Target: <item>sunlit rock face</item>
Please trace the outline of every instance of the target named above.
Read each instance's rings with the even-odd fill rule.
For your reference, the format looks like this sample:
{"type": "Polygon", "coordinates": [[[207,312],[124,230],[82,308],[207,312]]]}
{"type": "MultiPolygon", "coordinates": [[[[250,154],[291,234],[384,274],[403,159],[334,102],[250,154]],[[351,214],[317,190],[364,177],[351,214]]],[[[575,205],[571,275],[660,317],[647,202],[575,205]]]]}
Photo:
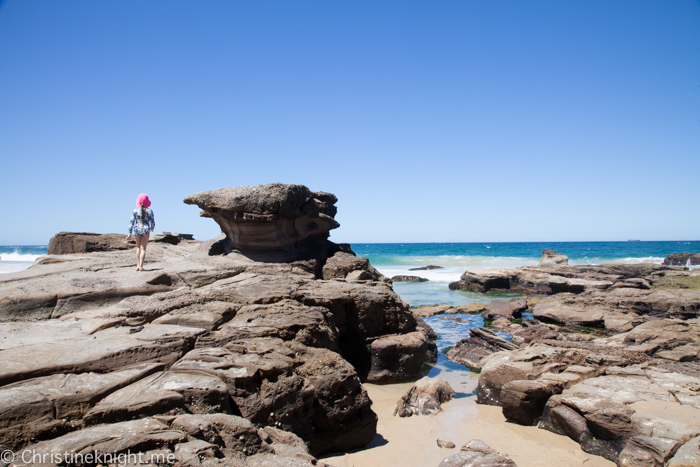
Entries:
{"type": "Polygon", "coordinates": [[[234,250],[242,252],[259,252],[282,253],[292,256],[300,256],[313,250],[325,248],[325,242],[329,235],[329,231],[340,226],[335,220],[337,198],[332,194],[321,192],[313,192],[303,185],[274,183],[263,185],[226,188],[189,195],[183,200],[187,204],[195,204],[202,209],[201,216],[214,218],[227,238],[217,246],[223,251],[213,251],[213,253],[228,253],[234,250]]]}

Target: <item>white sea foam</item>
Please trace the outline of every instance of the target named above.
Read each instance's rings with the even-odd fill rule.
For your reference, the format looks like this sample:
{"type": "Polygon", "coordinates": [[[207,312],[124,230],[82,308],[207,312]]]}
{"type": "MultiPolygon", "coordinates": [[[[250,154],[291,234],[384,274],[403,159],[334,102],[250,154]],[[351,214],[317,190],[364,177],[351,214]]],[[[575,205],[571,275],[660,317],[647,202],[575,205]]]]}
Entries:
{"type": "MultiPolygon", "coordinates": [[[[399,258],[402,264],[374,264],[375,268],[389,278],[398,275],[405,275],[418,276],[436,282],[450,282],[457,281],[466,270],[493,268],[504,268],[508,269],[525,266],[538,266],[540,258],[522,257],[510,257],[446,255],[442,256],[408,256],[399,258]],[[439,269],[423,270],[410,270],[410,269],[434,264],[443,267],[439,269]]],[[[665,258],[657,257],[636,257],[609,259],[595,257],[578,260],[570,260],[569,265],[629,264],[635,264],[648,263],[661,264],[665,258]]]]}
{"type": "Polygon", "coordinates": [[[37,259],[46,255],[27,254],[23,254],[15,252],[10,253],[0,253],[0,262],[33,262],[37,259]]]}

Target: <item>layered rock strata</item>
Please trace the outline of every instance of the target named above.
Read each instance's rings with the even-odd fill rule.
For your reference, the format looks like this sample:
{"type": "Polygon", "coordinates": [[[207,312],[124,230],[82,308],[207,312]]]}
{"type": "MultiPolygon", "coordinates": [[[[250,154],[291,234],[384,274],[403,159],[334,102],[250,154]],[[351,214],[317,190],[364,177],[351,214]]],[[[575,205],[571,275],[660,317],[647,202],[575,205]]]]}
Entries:
{"type": "MultiPolygon", "coordinates": [[[[331,244],[321,235],[329,261],[256,262],[243,255],[211,255],[212,242],[155,243],[150,246],[144,273],[135,273],[133,252],[117,250],[49,257],[24,271],[0,276],[0,445],[18,450],[26,448],[41,452],[69,448],[93,453],[156,452],[175,456],[182,465],[322,465],[312,455],[364,446],[375,437],[377,419],[361,380],[384,383],[415,378],[422,364],[437,357],[427,329],[391,289],[391,283],[373,270],[366,260],[357,260],[349,248],[331,244]],[[330,280],[319,279],[326,264],[330,280]]],[[[258,211],[275,208],[281,215],[306,195],[302,191],[298,201],[259,206],[258,211]]],[[[255,211],[249,200],[235,206],[255,211]]],[[[313,209],[306,206],[304,212],[313,217],[313,209]]]]}
{"type": "MultiPolygon", "coordinates": [[[[506,420],[525,425],[534,425],[567,436],[580,443],[585,451],[616,461],[620,465],[667,465],[676,453],[686,456],[692,445],[680,450],[700,435],[700,426],[684,415],[681,407],[686,406],[692,411],[700,408],[700,367],[697,356],[700,349],[700,326],[696,319],[685,321],[665,319],[645,323],[626,333],[585,342],[566,341],[543,338],[532,342],[521,349],[498,352],[484,358],[477,390],[478,403],[501,406],[506,420]]],[[[700,453],[694,453],[694,462],[700,462],[700,453]]]]}
{"type": "Polygon", "coordinates": [[[303,257],[315,257],[324,250],[329,231],[340,226],[335,220],[337,198],[332,194],[320,192],[313,192],[303,185],[273,184],[243,187],[234,187],[202,192],[190,195],[184,199],[184,203],[198,205],[202,209],[200,216],[213,218],[220,226],[225,238],[213,248],[227,254],[235,250],[243,253],[253,254],[258,253],[257,257],[269,256],[277,260],[282,259],[287,260],[303,257]]]}

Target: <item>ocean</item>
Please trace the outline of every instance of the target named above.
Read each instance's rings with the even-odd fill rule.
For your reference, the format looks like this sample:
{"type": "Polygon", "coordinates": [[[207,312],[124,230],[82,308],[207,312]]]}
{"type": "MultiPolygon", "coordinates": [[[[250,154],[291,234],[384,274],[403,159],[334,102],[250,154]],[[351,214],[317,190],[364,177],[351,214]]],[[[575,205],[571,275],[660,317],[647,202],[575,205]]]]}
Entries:
{"type": "Polygon", "coordinates": [[[360,256],[368,257],[372,265],[388,278],[398,275],[413,275],[428,279],[428,282],[394,282],[394,290],[413,307],[432,304],[448,304],[457,306],[485,299],[479,294],[462,291],[450,291],[447,286],[450,282],[457,281],[463,272],[469,269],[486,268],[509,268],[538,265],[543,249],[554,250],[568,256],[570,265],[618,263],[641,263],[648,262],[661,264],[666,256],[672,253],[700,253],[700,241],[629,241],[625,242],[520,242],[498,243],[432,243],[352,244],[353,250],[360,256]],[[410,271],[410,269],[429,265],[442,266],[440,269],[410,271]]]}

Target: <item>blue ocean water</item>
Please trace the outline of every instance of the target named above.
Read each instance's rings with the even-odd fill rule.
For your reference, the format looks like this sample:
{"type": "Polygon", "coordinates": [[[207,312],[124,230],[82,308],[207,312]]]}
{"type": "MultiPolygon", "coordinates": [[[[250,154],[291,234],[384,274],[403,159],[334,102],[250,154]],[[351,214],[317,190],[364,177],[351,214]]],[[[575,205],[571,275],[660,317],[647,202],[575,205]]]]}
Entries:
{"type": "MultiPolygon", "coordinates": [[[[465,270],[480,268],[509,268],[538,265],[543,249],[550,249],[569,256],[570,265],[618,263],[639,263],[648,262],[660,264],[667,255],[680,252],[700,253],[700,241],[629,241],[625,242],[520,242],[498,243],[393,243],[374,244],[360,243],[350,245],[358,255],[368,257],[372,265],[388,278],[398,275],[414,275],[429,279],[429,282],[396,282],[393,289],[413,307],[429,304],[442,304],[461,305],[472,302],[484,301],[484,297],[479,294],[461,291],[450,291],[447,286],[451,281],[457,281],[465,270]],[[443,266],[441,269],[411,271],[410,269],[429,265],[443,266]]],[[[488,299],[501,298],[511,298],[512,294],[490,295],[488,299]]]]}
{"type": "Polygon", "coordinates": [[[6,273],[19,271],[27,268],[33,264],[35,260],[42,256],[47,254],[47,245],[30,245],[28,246],[0,246],[0,273],[6,273]]]}

